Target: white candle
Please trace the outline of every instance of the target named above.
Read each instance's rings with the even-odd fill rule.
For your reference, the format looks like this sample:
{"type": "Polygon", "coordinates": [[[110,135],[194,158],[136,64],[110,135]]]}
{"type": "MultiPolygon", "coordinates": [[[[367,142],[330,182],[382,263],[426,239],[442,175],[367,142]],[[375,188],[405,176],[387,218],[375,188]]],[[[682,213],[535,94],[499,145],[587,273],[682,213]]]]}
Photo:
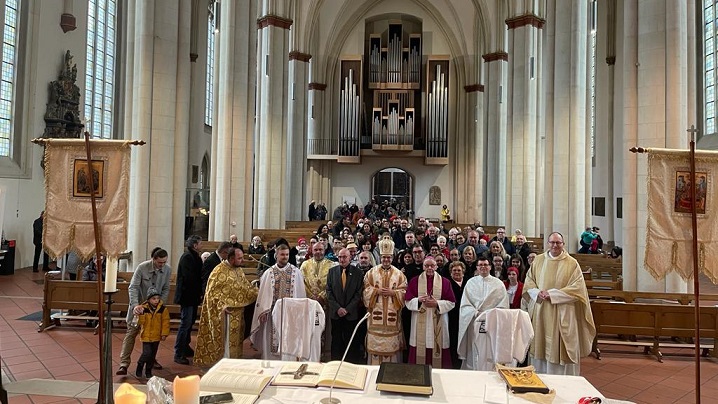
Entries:
{"type": "Polygon", "coordinates": [[[111,259],[107,259],[105,278],[105,285],[104,292],[108,293],[117,292],[117,280],[118,260],[115,258],[111,259]]]}
{"type": "Polygon", "coordinates": [[[147,399],[146,394],[136,389],[128,383],[123,383],[114,394],[114,404],[145,404],[147,399]]]}
{"type": "Polygon", "coordinates": [[[173,386],[174,404],[199,404],[200,381],[200,377],[196,375],[193,375],[183,378],[176,376],[174,380],[173,386]]]}

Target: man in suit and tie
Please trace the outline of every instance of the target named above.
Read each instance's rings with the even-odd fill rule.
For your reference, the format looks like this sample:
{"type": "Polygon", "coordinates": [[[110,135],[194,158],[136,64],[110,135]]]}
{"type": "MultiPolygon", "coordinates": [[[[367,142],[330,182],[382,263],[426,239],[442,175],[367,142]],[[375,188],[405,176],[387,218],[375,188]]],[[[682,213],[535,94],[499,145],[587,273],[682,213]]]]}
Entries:
{"type": "MultiPolygon", "coordinates": [[[[328,313],[331,320],[331,360],[340,360],[348,344],[361,313],[361,302],[363,282],[363,272],[350,263],[352,254],[345,248],[340,250],[337,256],[339,264],[331,268],[328,275],[327,288],[328,313]]],[[[347,361],[359,364],[362,360],[358,341],[355,339],[347,355],[347,361]]]]}

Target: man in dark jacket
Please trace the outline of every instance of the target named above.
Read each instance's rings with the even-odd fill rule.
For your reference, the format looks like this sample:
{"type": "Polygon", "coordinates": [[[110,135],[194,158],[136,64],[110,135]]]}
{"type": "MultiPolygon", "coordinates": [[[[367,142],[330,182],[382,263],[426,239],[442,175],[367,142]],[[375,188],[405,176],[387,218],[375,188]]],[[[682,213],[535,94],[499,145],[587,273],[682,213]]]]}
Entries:
{"type": "Polygon", "coordinates": [[[202,286],[201,291],[203,297],[209,277],[214,269],[216,267],[222,262],[220,261],[227,259],[229,247],[233,247],[230,242],[221,242],[218,247],[216,251],[212,252],[208,258],[204,262],[202,266],[202,286]]]}
{"type": "Polygon", "coordinates": [[[180,324],[175,345],[175,349],[174,362],[181,364],[189,364],[187,357],[191,357],[195,354],[190,345],[192,326],[196,320],[198,307],[201,301],[202,283],[202,268],[203,264],[199,251],[201,240],[200,236],[190,236],[186,241],[185,245],[187,249],[180,259],[178,265],[175,296],[174,303],[181,305],[181,315],[180,324]]]}
{"type": "Polygon", "coordinates": [[[33,263],[33,272],[38,272],[38,266],[41,252],[43,256],[43,271],[49,271],[49,257],[43,250],[42,238],[43,236],[43,225],[44,211],[42,211],[39,217],[33,223],[33,241],[35,248],[33,263]]]}

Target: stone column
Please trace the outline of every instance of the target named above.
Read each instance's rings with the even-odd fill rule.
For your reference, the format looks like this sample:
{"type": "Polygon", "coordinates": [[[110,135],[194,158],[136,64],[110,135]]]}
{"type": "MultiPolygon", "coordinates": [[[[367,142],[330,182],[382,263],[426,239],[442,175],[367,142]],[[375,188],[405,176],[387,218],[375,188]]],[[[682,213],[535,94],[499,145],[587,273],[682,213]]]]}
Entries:
{"type": "Polygon", "coordinates": [[[305,186],[306,160],[306,129],[307,101],[308,93],[307,89],[308,81],[308,66],[311,55],[297,51],[291,51],[289,55],[289,86],[288,105],[287,168],[286,177],[288,181],[288,190],[286,194],[285,203],[287,207],[287,220],[307,220],[305,213],[309,200],[304,200],[306,190],[305,186]]]}
{"type": "Polygon", "coordinates": [[[547,237],[553,230],[563,233],[566,250],[576,252],[579,246],[578,237],[590,219],[587,203],[590,199],[590,183],[586,179],[585,173],[590,164],[590,155],[586,117],[587,93],[588,13],[587,1],[565,2],[549,0],[547,4],[547,27],[552,27],[546,34],[547,49],[544,54],[548,60],[546,72],[552,73],[552,77],[546,81],[545,98],[553,100],[552,105],[547,106],[546,113],[553,116],[546,121],[546,153],[544,194],[546,219],[543,231],[547,237]]]}
{"type": "Polygon", "coordinates": [[[332,164],[332,160],[309,160],[308,165],[308,172],[307,176],[308,188],[311,192],[308,196],[309,200],[315,200],[317,204],[324,202],[328,211],[327,217],[329,218],[333,210],[331,203],[332,185],[331,186],[332,164]]]}
{"type": "Polygon", "coordinates": [[[510,59],[508,68],[511,93],[509,98],[512,112],[509,121],[509,161],[511,176],[507,179],[509,186],[509,200],[507,206],[511,219],[505,224],[511,229],[520,228],[529,236],[537,236],[541,233],[539,218],[536,214],[537,196],[537,153],[539,144],[537,119],[539,105],[538,88],[538,72],[541,60],[539,49],[541,38],[541,33],[545,20],[533,14],[524,14],[507,19],[510,59]]]}
{"type": "MultiPolygon", "coordinates": [[[[176,71],[176,88],[177,94],[174,121],[175,128],[174,135],[174,160],[173,191],[172,246],[178,246],[184,244],[185,218],[189,214],[187,197],[188,175],[190,119],[190,103],[192,76],[192,66],[190,52],[190,42],[192,10],[192,0],[179,0],[179,18],[176,71]]],[[[175,256],[183,250],[173,250],[175,256]]]]}
{"type": "Polygon", "coordinates": [[[255,223],[257,228],[284,228],[287,210],[286,201],[288,185],[287,172],[287,96],[289,40],[289,31],[292,21],[271,7],[276,3],[264,0],[261,16],[258,21],[257,60],[258,65],[257,94],[257,121],[255,131],[256,153],[257,163],[255,169],[255,193],[254,197],[255,213],[255,223]]]}
{"type": "Polygon", "coordinates": [[[507,92],[508,54],[502,50],[483,55],[483,59],[486,63],[486,99],[485,106],[487,121],[486,164],[486,211],[485,224],[492,225],[505,225],[507,220],[507,136],[507,92]]]}
{"type": "MultiPolygon", "coordinates": [[[[617,81],[616,86],[622,85],[624,89],[623,110],[623,127],[632,129],[624,132],[624,150],[631,144],[646,147],[688,148],[686,129],[690,124],[688,118],[689,100],[688,89],[690,85],[688,67],[694,55],[688,48],[689,16],[688,3],[663,0],[647,3],[639,2],[637,6],[622,3],[624,19],[619,24],[619,37],[623,42],[622,54],[626,64],[623,71],[622,84],[617,81]]],[[[647,202],[647,158],[643,155],[633,155],[624,151],[624,168],[627,178],[623,180],[624,201],[623,205],[624,261],[624,289],[659,292],[688,292],[688,286],[678,275],[670,274],[662,281],[657,281],[644,270],[643,264],[645,249],[647,202]]]]}
{"type": "Polygon", "coordinates": [[[148,143],[144,146],[133,148],[131,163],[132,171],[130,185],[130,210],[128,232],[128,245],[133,254],[134,264],[146,260],[152,248],[159,245],[169,251],[171,262],[176,262],[182,252],[182,244],[175,245],[176,236],[169,234],[177,228],[174,222],[180,220],[184,224],[184,203],[178,205],[174,197],[175,191],[184,194],[184,187],[180,190],[175,189],[176,132],[188,130],[184,124],[178,126],[178,100],[185,103],[186,89],[178,86],[180,80],[188,81],[189,57],[180,58],[180,31],[189,31],[189,19],[185,15],[189,9],[189,3],[170,0],[159,0],[154,2],[138,1],[128,7],[131,31],[127,34],[134,53],[132,69],[128,69],[128,85],[133,85],[126,97],[127,109],[132,115],[125,115],[125,126],[130,132],[133,139],[143,140],[148,143]]]}
{"type": "Polygon", "coordinates": [[[215,86],[215,93],[218,97],[212,153],[217,168],[211,172],[214,179],[211,195],[212,207],[211,215],[210,240],[227,240],[230,234],[236,234],[240,240],[249,240],[252,234],[253,190],[252,176],[254,165],[255,95],[255,86],[257,71],[256,50],[255,46],[257,31],[255,27],[256,2],[251,0],[221,1],[221,18],[216,46],[218,50],[215,86]]]}
{"type": "Polygon", "coordinates": [[[453,220],[459,223],[473,223],[477,221],[484,223],[485,217],[484,193],[485,183],[483,162],[485,150],[485,141],[483,128],[485,121],[483,114],[484,86],[480,84],[464,85],[465,110],[467,122],[467,128],[466,135],[462,137],[456,136],[453,141],[456,158],[454,169],[454,174],[456,178],[455,199],[452,216],[453,220]]]}

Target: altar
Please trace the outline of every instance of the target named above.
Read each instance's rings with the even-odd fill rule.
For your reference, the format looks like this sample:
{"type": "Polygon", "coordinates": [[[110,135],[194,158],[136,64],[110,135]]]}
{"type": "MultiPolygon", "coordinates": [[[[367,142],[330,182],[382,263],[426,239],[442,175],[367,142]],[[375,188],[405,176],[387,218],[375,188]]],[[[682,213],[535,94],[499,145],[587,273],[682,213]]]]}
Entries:
{"type": "MultiPolygon", "coordinates": [[[[334,388],[333,396],[340,399],[343,404],[366,404],[370,402],[417,403],[532,403],[518,395],[508,392],[502,379],[496,372],[440,369],[433,369],[432,374],[434,393],[428,397],[380,392],[376,390],[376,378],[379,366],[364,366],[369,370],[364,391],[334,388]]],[[[539,375],[550,389],[555,391],[554,403],[577,403],[580,398],[588,396],[604,398],[602,394],[583,377],[574,376],[539,375]]],[[[285,403],[292,404],[317,403],[329,394],[329,388],[285,387],[277,387],[270,384],[262,392],[256,403],[285,403]]],[[[223,359],[229,361],[262,367],[267,375],[275,375],[286,362],[238,359],[223,359]]]]}

